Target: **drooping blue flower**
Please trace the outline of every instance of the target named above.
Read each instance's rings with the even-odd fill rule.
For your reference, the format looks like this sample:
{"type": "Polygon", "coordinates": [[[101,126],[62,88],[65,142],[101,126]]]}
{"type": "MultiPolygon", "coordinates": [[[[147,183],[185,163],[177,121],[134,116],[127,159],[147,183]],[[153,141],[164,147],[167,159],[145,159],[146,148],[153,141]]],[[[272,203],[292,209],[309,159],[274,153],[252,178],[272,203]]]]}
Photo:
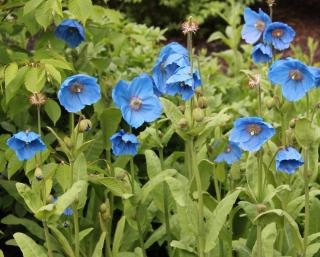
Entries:
{"type": "Polygon", "coordinates": [[[90,105],[96,103],[101,97],[100,87],[97,83],[97,79],[93,77],[86,75],[82,74],[78,74],[69,77],[63,81],[58,93],[58,98],[61,105],[69,112],[73,112],[73,113],[81,111],[86,105],[90,105]]]}
{"type": "Polygon", "coordinates": [[[120,130],[120,131],[113,135],[110,139],[112,143],[112,150],[113,154],[117,156],[122,155],[130,155],[134,156],[137,154],[138,150],[139,143],[137,138],[134,134],[127,133],[123,130],[120,130]]]}
{"type": "Polygon", "coordinates": [[[190,71],[190,66],[186,66],[178,69],[167,81],[167,94],[172,95],[180,94],[183,100],[187,100],[191,98],[193,96],[195,88],[201,85],[202,84],[201,79],[198,72],[194,70],[193,76],[191,76],[190,71]]]}
{"type": "Polygon", "coordinates": [[[45,144],[44,144],[39,135],[33,132],[26,132],[22,131],[15,134],[10,138],[7,141],[7,145],[13,150],[14,150],[19,160],[28,160],[34,157],[36,153],[40,151],[44,151],[46,148],[45,144]]]}
{"type": "Polygon", "coordinates": [[[248,151],[258,151],[266,141],[270,139],[275,133],[275,129],[273,128],[271,124],[264,122],[262,118],[258,117],[246,117],[242,118],[238,118],[234,123],[234,128],[230,131],[230,135],[229,140],[238,144],[241,149],[248,151]]]}
{"type": "Polygon", "coordinates": [[[289,58],[290,59],[281,60],[274,62],[270,68],[268,77],[270,81],[274,84],[280,84],[282,88],[282,93],[285,98],[289,101],[296,101],[300,99],[305,96],[305,95],[311,88],[315,86],[315,79],[312,73],[308,67],[300,61],[295,59],[289,58]]]}
{"type": "Polygon", "coordinates": [[[253,47],[252,52],[252,57],[254,62],[257,63],[262,63],[271,62],[272,60],[272,56],[273,56],[272,52],[272,48],[268,45],[262,44],[264,43],[260,43],[253,47]]]}
{"type": "Polygon", "coordinates": [[[154,94],[153,89],[153,80],[149,75],[145,74],[141,74],[141,75],[133,79],[131,83],[129,84],[125,81],[122,80],[117,83],[112,92],[112,97],[114,102],[117,107],[121,109],[122,115],[125,121],[132,127],[137,128],[141,126],[145,122],[151,122],[157,119],[161,115],[162,111],[162,106],[158,97],[154,94]]]}
{"type": "Polygon", "coordinates": [[[315,86],[318,87],[320,86],[320,68],[316,67],[309,66],[308,68],[309,70],[313,75],[315,79],[315,86]]]}
{"type": "Polygon", "coordinates": [[[294,30],[288,25],[284,23],[278,22],[273,22],[268,25],[263,35],[263,39],[264,43],[273,45],[275,49],[279,50],[283,50],[289,48],[290,44],[293,40],[296,34],[294,30]]]}
{"type": "Polygon", "coordinates": [[[239,147],[236,143],[230,141],[228,145],[224,151],[220,154],[219,154],[215,160],[215,162],[219,162],[218,163],[222,162],[226,162],[230,165],[234,162],[240,160],[242,153],[241,149],[239,147]]]}
{"type": "Polygon", "coordinates": [[[278,171],[282,171],[287,173],[290,174],[294,173],[294,171],[302,165],[304,164],[304,161],[300,153],[295,149],[291,147],[287,147],[287,148],[281,150],[277,153],[276,158],[276,168],[278,171]]]}
{"type": "Polygon", "coordinates": [[[271,22],[271,18],[264,12],[263,12],[260,8],[258,13],[249,8],[245,8],[244,13],[244,17],[245,23],[242,30],[242,37],[247,43],[252,44],[256,43],[260,38],[265,29],[271,22]]]}
{"type": "Polygon", "coordinates": [[[169,77],[180,67],[189,66],[188,53],[187,49],[181,45],[175,42],[173,42],[163,47],[153,69],[154,90],[158,96],[166,93],[166,83],[169,77]]]}
{"type": "Polygon", "coordinates": [[[70,19],[65,19],[67,20],[62,21],[62,23],[58,25],[55,31],[55,36],[60,39],[64,41],[69,47],[74,48],[78,46],[81,42],[85,40],[85,33],[84,29],[80,23],[78,21],[70,19]]]}

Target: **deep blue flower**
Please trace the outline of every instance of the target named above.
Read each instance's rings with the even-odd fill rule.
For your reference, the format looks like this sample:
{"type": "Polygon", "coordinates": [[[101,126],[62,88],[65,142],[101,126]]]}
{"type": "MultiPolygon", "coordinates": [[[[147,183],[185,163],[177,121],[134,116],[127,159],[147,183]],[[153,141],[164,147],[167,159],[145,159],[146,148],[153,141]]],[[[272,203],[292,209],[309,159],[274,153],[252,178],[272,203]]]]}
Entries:
{"type": "Polygon", "coordinates": [[[90,105],[96,103],[101,97],[100,87],[97,83],[97,79],[93,77],[87,75],[81,74],[71,76],[64,80],[59,90],[58,94],[58,98],[62,106],[69,112],[78,112],[82,110],[86,105],[90,105]]]}
{"type": "Polygon", "coordinates": [[[247,43],[252,44],[256,43],[260,38],[265,29],[271,22],[271,18],[264,12],[260,9],[259,8],[259,13],[258,13],[254,11],[249,8],[245,8],[244,13],[244,17],[245,23],[242,30],[242,37],[247,43]]]}
{"type": "Polygon", "coordinates": [[[153,81],[151,77],[146,74],[141,74],[141,75],[133,79],[131,83],[129,84],[125,81],[122,80],[117,83],[112,92],[112,97],[114,102],[117,107],[121,109],[122,115],[125,121],[132,127],[137,128],[141,126],[145,122],[151,122],[157,119],[161,115],[162,111],[162,106],[158,97],[154,95],[153,88],[153,81]]]}
{"type": "Polygon", "coordinates": [[[252,50],[252,57],[254,62],[256,63],[260,63],[271,62],[272,60],[272,56],[273,56],[272,52],[272,48],[268,45],[262,44],[264,43],[258,43],[252,50]]]}
{"type": "Polygon", "coordinates": [[[46,148],[45,144],[44,144],[39,135],[33,132],[24,132],[22,131],[15,134],[10,138],[7,141],[7,145],[13,150],[14,150],[19,160],[28,160],[35,156],[36,153],[40,151],[44,151],[46,148]]]}
{"type": "Polygon", "coordinates": [[[231,130],[229,140],[238,144],[241,149],[248,151],[258,151],[266,141],[270,139],[275,133],[275,129],[268,123],[264,122],[262,118],[258,117],[243,117],[245,118],[240,118],[235,121],[233,129],[231,130]]]}
{"type": "Polygon", "coordinates": [[[285,98],[290,101],[296,101],[300,99],[305,96],[305,95],[311,88],[315,86],[315,78],[306,65],[299,61],[291,58],[287,59],[274,62],[270,68],[268,77],[270,81],[274,84],[280,84],[282,88],[282,93],[285,98]]]}
{"type": "Polygon", "coordinates": [[[287,148],[281,150],[277,153],[276,158],[276,168],[278,171],[282,171],[291,174],[299,167],[304,164],[304,161],[300,153],[295,149],[291,147],[287,147],[287,148]]]}
{"type": "Polygon", "coordinates": [[[187,49],[181,45],[175,42],[173,42],[163,47],[153,69],[153,74],[154,86],[155,92],[158,96],[166,93],[166,83],[168,78],[180,67],[189,66],[188,53],[187,49]]]}
{"type": "Polygon", "coordinates": [[[85,33],[84,29],[80,23],[78,21],[70,19],[65,19],[62,23],[58,25],[55,31],[55,36],[60,39],[64,41],[69,47],[74,48],[78,46],[81,42],[85,40],[85,33]]]}
{"type": "Polygon", "coordinates": [[[230,165],[234,162],[240,160],[242,153],[241,149],[239,147],[236,143],[232,142],[229,142],[229,143],[225,150],[221,154],[220,153],[214,161],[219,163],[222,162],[226,162],[230,165]]]}
{"type": "Polygon", "coordinates": [[[202,84],[201,79],[198,72],[194,70],[193,77],[191,76],[190,71],[190,66],[186,66],[178,69],[167,81],[167,94],[172,95],[180,94],[183,100],[187,100],[191,98],[193,96],[195,88],[201,85],[202,84]]]}
{"type": "MultiPolygon", "coordinates": [[[[65,209],[63,213],[65,216],[71,216],[73,213],[72,208],[68,207],[66,208],[65,209]]],[[[58,200],[59,199],[55,197],[53,203],[56,203],[58,200]]]]}
{"type": "Polygon", "coordinates": [[[293,40],[295,36],[295,31],[288,25],[284,23],[278,22],[272,22],[274,23],[269,24],[266,29],[263,36],[264,43],[273,45],[275,49],[279,50],[283,50],[289,48],[290,44],[293,40]]]}
{"type": "Polygon", "coordinates": [[[120,131],[113,135],[110,139],[112,143],[112,150],[113,154],[117,156],[122,155],[130,155],[134,156],[137,154],[138,150],[139,143],[137,138],[135,135],[124,132],[124,130],[120,130],[120,131]]]}
{"type": "Polygon", "coordinates": [[[309,70],[313,75],[315,79],[315,86],[318,87],[320,86],[320,68],[309,66],[308,68],[309,70]]]}

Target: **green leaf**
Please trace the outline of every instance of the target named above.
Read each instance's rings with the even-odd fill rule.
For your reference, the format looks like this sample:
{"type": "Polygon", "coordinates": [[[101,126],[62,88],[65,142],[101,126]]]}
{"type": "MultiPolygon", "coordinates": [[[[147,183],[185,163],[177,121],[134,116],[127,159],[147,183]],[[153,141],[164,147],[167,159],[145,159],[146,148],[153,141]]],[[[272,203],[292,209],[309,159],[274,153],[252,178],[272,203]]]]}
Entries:
{"type": "Polygon", "coordinates": [[[60,73],[53,65],[49,64],[45,64],[45,69],[50,76],[59,84],[61,84],[61,75],[60,73]]]}
{"type": "Polygon", "coordinates": [[[45,72],[43,68],[30,68],[26,74],[25,79],[25,83],[26,89],[32,93],[40,93],[45,84],[46,79],[45,74],[45,72]]]}
{"type": "Polygon", "coordinates": [[[21,167],[22,169],[23,163],[24,162],[17,159],[19,158],[17,158],[15,153],[13,153],[8,161],[8,176],[9,180],[21,167]]]}
{"type": "Polygon", "coordinates": [[[306,255],[306,257],[312,257],[316,254],[319,253],[320,247],[320,243],[313,243],[315,244],[308,245],[306,255]]]}
{"type": "Polygon", "coordinates": [[[55,205],[54,213],[59,216],[63,213],[65,209],[71,205],[76,199],[78,199],[79,194],[84,190],[86,190],[87,186],[87,182],[85,181],[80,181],[82,180],[75,182],[69,190],[59,197],[59,198],[55,205]]]}
{"type": "Polygon", "coordinates": [[[35,214],[42,205],[42,202],[40,198],[39,192],[37,192],[34,190],[33,190],[28,186],[22,183],[17,182],[16,185],[17,190],[22,197],[29,208],[35,214]]]}
{"type": "Polygon", "coordinates": [[[27,2],[24,6],[23,10],[23,14],[24,16],[36,9],[44,0],[31,0],[27,2]]]}
{"type": "Polygon", "coordinates": [[[59,68],[67,70],[73,70],[73,69],[70,63],[69,64],[66,60],[62,59],[41,59],[41,63],[48,64],[49,64],[55,67],[55,68],[59,68]]]}
{"type": "Polygon", "coordinates": [[[126,225],[126,220],[125,216],[122,216],[120,220],[118,221],[114,236],[113,242],[112,253],[113,256],[117,256],[120,250],[121,245],[124,233],[125,223],[126,225]]]}
{"type": "Polygon", "coordinates": [[[55,126],[56,124],[56,123],[59,119],[61,115],[61,110],[59,105],[53,100],[49,98],[48,98],[46,103],[44,107],[45,111],[51,120],[54,124],[55,126]]]}
{"type": "Polygon", "coordinates": [[[308,119],[304,118],[303,118],[296,121],[295,129],[294,130],[296,138],[299,144],[304,147],[308,147],[318,141],[320,137],[320,129],[319,127],[312,124],[311,123],[308,119]]]}
{"type": "Polygon", "coordinates": [[[131,193],[131,191],[130,187],[127,183],[126,181],[121,180],[117,178],[111,177],[102,177],[94,178],[90,177],[90,181],[96,183],[104,185],[108,189],[111,191],[114,196],[124,197],[124,195],[131,193]]]}
{"type": "Polygon", "coordinates": [[[35,18],[38,23],[45,29],[52,23],[53,19],[52,12],[53,12],[52,8],[54,3],[54,0],[47,0],[37,8],[35,14],[35,18]]]}
{"type": "Polygon", "coordinates": [[[226,221],[227,217],[229,214],[241,191],[237,190],[232,193],[231,194],[226,196],[221,202],[219,202],[216,208],[213,213],[209,216],[207,225],[208,229],[206,236],[205,252],[207,253],[211,251],[216,245],[218,241],[218,237],[221,230],[226,221]]]}
{"type": "Polygon", "coordinates": [[[95,228],[89,228],[82,230],[79,234],[79,241],[83,240],[83,239],[91,233],[94,229],[95,228]]]}
{"type": "Polygon", "coordinates": [[[23,254],[24,257],[47,257],[47,255],[43,247],[37,244],[28,236],[22,233],[15,233],[13,236],[15,240],[23,254]]]}
{"type": "Polygon", "coordinates": [[[49,227],[54,236],[62,247],[66,255],[70,257],[75,257],[75,255],[68,241],[65,237],[55,226],[49,225],[49,227]]]}
{"type": "Polygon", "coordinates": [[[38,225],[39,224],[29,219],[16,217],[14,215],[10,214],[2,219],[1,222],[2,223],[8,225],[20,225],[24,226],[27,230],[40,239],[43,239],[44,237],[43,228],[38,225]]]}
{"type": "Polygon", "coordinates": [[[172,196],[176,203],[177,204],[182,207],[185,207],[186,205],[188,192],[187,187],[188,189],[187,183],[183,183],[182,181],[177,178],[169,177],[168,176],[165,180],[168,185],[170,191],[172,196]]]}
{"type": "Polygon", "coordinates": [[[92,9],[92,4],[91,0],[70,0],[68,5],[70,12],[74,14],[78,20],[80,20],[84,25],[86,22],[86,21],[90,16],[92,9]]]}
{"type": "Polygon", "coordinates": [[[104,140],[105,140],[106,149],[111,149],[111,143],[109,139],[117,130],[122,117],[122,115],[119,109],[117,108],[107,108],[101,113],[100,118],[100,122],[104,140]]]}
{"type": "Polygon", "coordinates": [[[5,85],[7,85],[14,79],[18,72],[18,65],[15,63],[11,63],[5,68],[4,72],[5,78],[5,85]]]}
{"type": "Polygon", "coordinates": [[[97,242],[96,246],[92,255],[92,257],[102,257],[102,253],[105,237],[106,239],[106,232],[103,232],[100,237],[98,242],[97,242]]]}
{"type": "Polygon", "coordinates": [[[162,169],[161,168],[161,164],[160,160],[155,152],[151,150],[146,150],[145,153],[147,168],[148,176],[149,178],[153,178],[154,177],[160,173],[161,173],[162,169]]]}
{"type": "Polygon", "coordinates": [[[6,103],[8,104],[10,101],[16,94],[19,90],[21,86],[22,85],[26,74],[28,70],[28,67],[24,66],[25,67],[20,68],[17,73],[14,79],[12,79],[8,85],[7,83],[5,88],[6,96],[6,103]]]}
{"type": "MultiPolygon", "coordinates": [[[[263,241],[262,247],[264,255],[264,257],[274,257],[274,244],[276,240],[277,236],[277,234],[276,223],[269,223],[262,231],[262,243],[263,241]]],[[[253,250],[253,256],[257,256],[256,243],[255,246],[253,250]]]]}

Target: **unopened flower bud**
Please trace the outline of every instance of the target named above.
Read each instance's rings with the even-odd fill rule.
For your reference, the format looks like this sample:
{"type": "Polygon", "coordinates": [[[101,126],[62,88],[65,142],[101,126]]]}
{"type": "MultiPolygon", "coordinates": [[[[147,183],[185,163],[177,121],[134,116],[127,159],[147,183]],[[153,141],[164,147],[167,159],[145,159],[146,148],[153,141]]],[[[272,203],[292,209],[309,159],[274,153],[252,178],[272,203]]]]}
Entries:
{"type": "Polygon", "coordinates": [[[63,140],[68,148],[71,149],[73,146],[72,140],[67,136],[65,136],[63,140]]]}
{"type": "Polygon", "coordinates": [[[79,124],[79,132],[81,133],[89,131],[91,129],[92,125],[91,121],[88,119],[84,119],[80,121],[79,124]]]}
{"type": "Polygon", "coordinates": [[[258,204],[257,203],[256,208],[258,214],[265,212],[267,209],[266,205],[262,204],[258,204]]]}
{"type": "Polygon", "coordinates": [[[50,196],[49,194],[46,200],[46,203],[49,204],[54,203],[54,199],[53,195],[50,194],[50,196]]]}
{"type": "Polygon", "coordinates": [[[102,203],[100,206],[100,212],[103,213],[107,212],[108,210],[108,205],[106,203],[102,203]]]}
{"type": "Polygon", "coordinates": [[[276,0],[266,0],[267,4],[271,7],[274,5],[275,1],[276,0]]]}
{"type": "Polygon", "coordinates": [[[296,123],[296,119],[292,119],[289,123],[290,128],[293,128],[291,129],[295,128],[296,123]]]}
{"type": "Polygon", "coordinates": [[[106,220],[110,218],[110,217],[109,213],[105,212],[106,213],[101,213],[101,216],[103,220],[106,220]]]}
{"type": "Polygon", "coordinates": [[[193,117],[196,122],[200,122],[203,121],[204,117],[204,113],[202,109],[198,108],[195,108],[193,111],[192,116],[193,114],[193,117]]]}
{"type": "Polygon", "coordinates": [[[201,87],[197,87],[195,90],[195,92],[198,96],[202,96],[203,95],[202,88],[201,87]]]}
{"type": "Polygon", "coordinates": [[[122,172],[116,175],[116,179],[121,180],[125,180],[123,179],[127,176],[127,172],[125,171],[122,172]]]}
{"type": "Polygon", "coordinates": [[[198,106],[202,109],[204,109],[208,107],[208,101],[207,97],[203,96],[201,96],[200,98],[199,96],[198,102],[198,106]]]}
{"type": "Polygon", "coordinates": [[[186,118],[181,118],[178,122],[178,124],[177,124],[180,129],[186,129],[188,126],[188,122],[186,118]]]}
{"type": "Polygon", "coordinates": [[[185,105],[179,105],[178,107],[181,112],[184,113],[185,109],[185,105]]]}
{"type": "Polygon", "coordinates": [[[42,169],[38,167],[35,169],[34,175],[37,180],[40,181],[44,178],[43,177],[42,169]]]}
{"type": "Polygon", "coordinates": [[[272,98],[271,98],[266,101],[266,105],[269,110],[273,108],[275,105],[275,100],[272,98]]]}

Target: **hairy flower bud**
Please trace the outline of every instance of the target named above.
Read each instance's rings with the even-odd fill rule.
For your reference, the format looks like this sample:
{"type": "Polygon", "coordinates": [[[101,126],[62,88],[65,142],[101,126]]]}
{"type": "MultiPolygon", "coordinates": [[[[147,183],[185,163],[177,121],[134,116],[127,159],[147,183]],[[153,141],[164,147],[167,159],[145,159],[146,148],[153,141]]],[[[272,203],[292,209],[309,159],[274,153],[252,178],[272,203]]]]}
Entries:
{"type": "Polygon", "coordinates": [[[92,125],[91,121],[88,119],[84,119],[80,121],[79,124],[79,132],[81,133],[89,131],[91,129],[92,125]]]}
{"type": "Polygon", "coordinates": [[[178,107],[181,112],[184,113],[185,109],[185,105],[179,105],[178,107]]]}
{"type": "Polygon", "coordinates": [[[267,108],[270,110],[275,106],[275,100],[272,98],[271,98],[267,100],[266,103],[267,108]]]}
{"type": "Polygon", "coordinates": [[[43,177],[42,169],[38,167],[35,169],[34,175],[37,180],[40,181],[44,178],[43,177]]]}
{"type": "Polygon", "coordinates": [[[193,111],[192,116],[193,114],[193,117],[196,122],[200,122],[203,121],[204,117],[204,113],[202,109],[200,108],[195,108],[193,111]]]}
{"type": "Polygon", "coordinates": [[[266,205],[262,204],[258,204],[257,203],[256,208],[258,214],[265,212],[267,209],[266,205]]]}
{"type": "Polygon", "coordinates": [[[50,196],[49,194],[46,200],[46,203],[49,204],[54,203],[54,199],[53,195],[50,194],[50,196]]]}
{"type": "Polygon", "coordinates": [[[199,96],[198,102],[198,106],[202,109],[204,109],[208,107],[208,101],[207,97],[203,96],[201,96],[200,98],[199,96]]]}
{"type": "Polygon", "coordinates": [[[179,125],[177,126],[181,129],[186,129],[188,126],[188,122],[186,118],[183,118],[179,120],[177,125],[179,125]]]}
{"type": "Polygon", "coordinates": [[[293,119],[289,122],[289,127],[293,129],[294,127],[295,129],[296,121],[297,121],[295,118],[293,119]]]}
{"type": "Polygon", "coordinates": [[[107,201],[106,203],[102,203],[100,206],[100,212],[102,213],[109,212],[110,206],[109,207],[109,202],[107,201]]]}
{"type": "Polygon", "coordinates": [[[68,148],[71,149],[73,146],[72,140],[67,136],[66,135],[63,139],[63,140],[68,148]]]}

